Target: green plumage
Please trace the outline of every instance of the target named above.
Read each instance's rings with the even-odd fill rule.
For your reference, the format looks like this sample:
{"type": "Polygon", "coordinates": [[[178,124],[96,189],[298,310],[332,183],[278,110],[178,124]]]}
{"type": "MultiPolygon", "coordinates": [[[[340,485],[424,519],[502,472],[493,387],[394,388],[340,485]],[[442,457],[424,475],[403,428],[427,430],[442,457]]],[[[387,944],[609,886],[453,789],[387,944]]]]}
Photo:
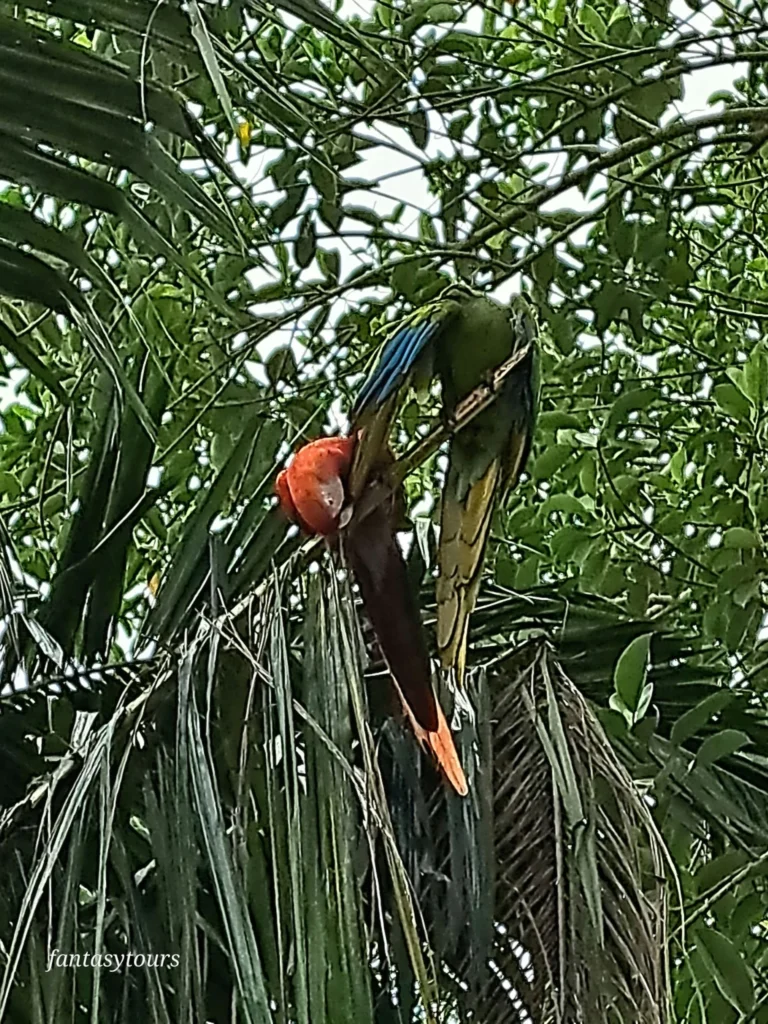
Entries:
{"type": "Polygon", "coordinates": [[[476,600],[492,514],[498,497],[516,483],[524,467],[530,448],[535,423],[538,387],[535,342],[536,327],[529,306],[520,298],[509,307],[460,287],[450,287],[440,299],[416,311],[403,322],[383,350],[378,365],[360,393],[353,416],[362,417],[368,409],[393,409],[391,400],[406,378],[437,373],[441,380],[445,413],[451,417],[457,404],[490,378],[492,372],[519,350],[528,349],[521,362],[506,377],[494,402],[455,434],[450,445],[448,469],[442,499],[439,579],[437,585],[438,621],[438,645],[443,665],[459,683],[463,680],[468,620],[476,600]]]}
{"type": "MultiPolygon", "coordinates": [[[[472,392],[498,366],[510,357],[523,339],[518,338],[509,317],[509,310],[486,298],[475,298],[468,303],[446,328],[439,358],[440,374],[443,382],[445,407],[449,416],[457,402],[472,392]]],[[[492,460],[502,455],[516,425],[521,426],[528,415],[522,404],[497,401],[473,419],[453,440],[451,450],[450,497],[463,501],[469,488],[485,474],[492,460]]]]}

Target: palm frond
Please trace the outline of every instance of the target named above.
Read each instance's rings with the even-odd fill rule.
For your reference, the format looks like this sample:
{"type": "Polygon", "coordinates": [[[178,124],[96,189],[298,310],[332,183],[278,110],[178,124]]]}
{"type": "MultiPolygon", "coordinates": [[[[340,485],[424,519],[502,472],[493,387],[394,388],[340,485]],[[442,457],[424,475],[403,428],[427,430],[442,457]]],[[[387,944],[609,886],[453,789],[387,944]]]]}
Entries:
{"type": "MultiPolygon", "coordinates": [[[[91,1008],[106,1015],[117,998],[151,1007],[151,1020],[185,1019],[225,993],[255,1019],[314,1021],[341,1009],[343,1019],[374,1020],[374,999],[392,1002],[394,978],[390,908],[395,914],[411,976],[418,980],[422,1006],[430,1008],[436,995],[426,959],[422,921],[395,841],[367,722],[358,633],[349,594],[326,569],[310,581],[301,662],[294,657],[286,589],[290,575],[274,581],[241,619],[199,620],[196,638],[133,668],[130,688],[122,687],[112,711],[86,717],[49,779],[38,773],[38,784],[3,818],[0,836],[5,850],[22,856],[24,825],[50,822],[41,838],[46,855],[34,863],[20,893],[16,872],[5,898],[18,899],[15,928],[1,936],[7,949],[0,1005],[12,999],[29,949],[54,927],[63,950],[76,934],[78,950],[119,956],[132,948],[184,951],[185,961],[172,994],[155,965],[128,993],[108,971],[96,970],[88,998],[91,1008]],[[76,901],[62,902],[75,880],[90,896],[82,910],[76,901]],[[56,898],[49,909],[42,898],[54,878],[56,898]],[[86,848],[97,855],[84,861],[86,848]]],[[[64,998],[61,986],[43,995],[51,980],[42,968],[34,990],[43,1000],[64,998]]],[[[15,698],[21,715],[46,704],[42,692],[15,698]]]]}
{"type": "MultiPolygon", "coordinates": [[[[164,255],[176,261],[179,256],[141,214],[125,193],[85,166],[73,166],[50,151],[74,155],[92,164],[127,168],[167,200],[190,214],[216,234],[238,244],[229,219],[193,178],[182,172],[162,141],[174,138],[193,144],[195,133],[181,101],[157,81],[137,81],[127,67],[21,19],[3,17],[0,23],[2,31],[0,80],[6,96],[25,96],[23,117],[16,104],[4,105],[0,111],[0,173],[15,183],[29,185],[51,195],[125,217],[145,239],[156,242],[164,255]],[[150,121],[158,131],[146,131],[150,121]]],[[[95,283],[105,284],[104,274],[94,269],[89,257],[64,234],[22,218],[22,212],[9,210],[0,220],[0,235],[53,254],[93,277],[95,283]]]]}
{"type": "Polygon", "coordinates": [[[523,1020],[518,999],[535,1021],[665,1021],[667,1017],[667,977],[665,959],[666,881],[668,861],[648,808],[611,747],[588,704],[561,669],[547,643],[531,643],[514,655],[490,681],[494,735],[495,857],[502,869],[496,881],[497,936],[493,953],[495,976],[485,991],[483,1020],[502,1023],[523,1020]],[[499,981],[511,984],[508,1003],[499,998],[499,981]]]}

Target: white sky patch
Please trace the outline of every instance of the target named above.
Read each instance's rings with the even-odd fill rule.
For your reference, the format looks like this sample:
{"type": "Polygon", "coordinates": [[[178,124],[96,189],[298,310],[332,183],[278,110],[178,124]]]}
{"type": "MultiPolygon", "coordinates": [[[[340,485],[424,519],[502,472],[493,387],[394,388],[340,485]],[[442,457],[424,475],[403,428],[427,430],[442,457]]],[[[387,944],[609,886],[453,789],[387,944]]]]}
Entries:
{"type": "Polygon", "coordinates": [[[643,368],[654,374],[658,372],[658,367],[660,356],[660,352],[652,355],[645,355],[641,353],[637,353],[636,356],[638,364],[643,368]]]}
{"type": "MultiPolygon", "coordinates": [[[[35,408],[25,393],[18,391],[29,377],[29,372],[25,369],[15,366],[4,379],[0,380],[0,411],[4,410],[15,403],[31,409],[35,408]]],[[[6,360],[10,363],[12,359],[6,356],[6,360]]]]}

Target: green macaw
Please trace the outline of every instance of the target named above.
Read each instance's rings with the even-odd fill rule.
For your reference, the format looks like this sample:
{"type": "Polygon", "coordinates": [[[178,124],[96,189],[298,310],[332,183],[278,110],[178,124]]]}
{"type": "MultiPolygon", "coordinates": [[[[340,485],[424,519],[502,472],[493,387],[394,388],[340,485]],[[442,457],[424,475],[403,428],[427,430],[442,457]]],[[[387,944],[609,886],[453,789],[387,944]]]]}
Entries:
{"type": "Polygon", "coordinates": [[[537,329],[529,305],[522,299],[515,299],[509,307],[463,287],[451,284],[438,298],[407,317],[384,346],[378,363],[364,385],[352,411],[353,426],[372,429],[387,432],[398,394],[408,380],[437,373],[441,379],[444,410],[449,418],[461,401],[489,379],[492,372],[525,347],[528,353],[503,381],[494,401],[452,436],[442,501],[437,596],[437,644],[442,667],[457,685],[463,685],[469,618],[476,602],[493,511],[498,498],[516,485],[530,452],[538,402],[537,329]]]}

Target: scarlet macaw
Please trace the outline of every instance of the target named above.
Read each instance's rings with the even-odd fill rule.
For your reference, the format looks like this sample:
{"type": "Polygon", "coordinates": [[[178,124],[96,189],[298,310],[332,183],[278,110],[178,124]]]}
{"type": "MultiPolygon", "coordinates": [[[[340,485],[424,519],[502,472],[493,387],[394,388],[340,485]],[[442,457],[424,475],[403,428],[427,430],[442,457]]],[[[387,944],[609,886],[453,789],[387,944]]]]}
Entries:
{"type": "Polygon", "coordinates": [[[413,312],[401,323],[383,349],[378,363],[362,388],[351,415],[354,427],[386,433],[398,394],[408,380],[438,373],[441,380],[444,412],[450,418],[460,402],[484,383],[493,371],[526,347],[528,352],[502,382],[497,399],[452,436],[442,500],[437,597],[437,644],[443,669],[459,685],[463,684],[469,619],[477,598],[492,515],[498,497],[516,485],[528,458],[535,424],[538,386],[535,321],[526,302],[519,298],[509,307],[461,286],[450,285],[437,300],[413,312]]]}
{"type": "Polygon", "coordinates": [[[345,550],[380,647],[390,670],[400,700],[416,736],[432,753],[444,774],[459,794],[467,795],[467,785],[450,730],[432,687],[430,661],[417,604],[412,593],[403,557],[395,535],[396,508],[393,495],[375,504],[358,518],[347,506],[347,484],[357,439],[353,436],[321,438],[306,445],[297,452],[288,468],[278,475],[275,487],[283,512],[306,532],[331,537],[339,531],[348,515],[342,535],[345,550]]]}

